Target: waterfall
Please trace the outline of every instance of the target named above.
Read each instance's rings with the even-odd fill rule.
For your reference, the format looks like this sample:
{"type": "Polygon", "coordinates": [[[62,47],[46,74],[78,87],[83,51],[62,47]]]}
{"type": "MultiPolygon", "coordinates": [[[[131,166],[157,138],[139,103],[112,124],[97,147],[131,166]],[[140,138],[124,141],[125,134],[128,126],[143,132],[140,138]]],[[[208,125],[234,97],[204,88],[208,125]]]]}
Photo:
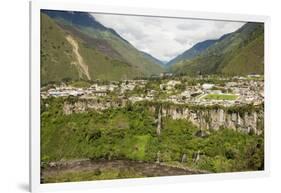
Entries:
{"type": "Polygon", "coordinates": [[[162,123],[162,107],[160,107],[158,113],[157,126],[157,130],[156,130],[158,137],[161,133],[162,123]]]}
{"type": "Polygon", "coordinates": [[[160,163],[160,151],[158,151],[157,154],[157,158],[156,163],[160,163]]]}
{"type": "Polygon", "coordinates": [[[183,163],[187,161],[187,158],[186,154],[183,154],[182,158],[181,163],[183,163]]]}

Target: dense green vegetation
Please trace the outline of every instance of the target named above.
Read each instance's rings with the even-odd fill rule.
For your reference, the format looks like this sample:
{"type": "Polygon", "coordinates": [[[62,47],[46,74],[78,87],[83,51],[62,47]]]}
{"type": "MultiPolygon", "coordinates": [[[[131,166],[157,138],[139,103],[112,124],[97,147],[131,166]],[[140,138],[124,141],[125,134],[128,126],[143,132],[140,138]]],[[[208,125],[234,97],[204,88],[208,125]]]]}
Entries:
{"type": "Polygon", "coordinates": [[[220,40],[205,40],[207,41],[200,42],[196,44],[192,47],[181,54],[177,56],[173,59],[171,60],[167,63],[167,67],[170,67],[175,64],[183,60],[190,60],[201,54],[201,53],[209,47],[216,43],[216,42],[220,40]]]}
{"type": "Polygon", "coordinates": [[[74,61],[74,57],[72,53],[72,48],[65,38],[66,33],[57,26],[56,23],[47,16],[41,13],[41,73],[41,84],[44,84],[48,82],[61,80],[66,78],[75,79],[79,79],[79,74],[77,69],[71,62],[74,61]]]}
{"type": "MultiPolygon", "coordinates": [[[[134,89],[123,92],[111,92],[106,96],[100,96],[90,99],[74,97],[65,97],[41,99],[41,156],[42,170],[51,168],[51,162],[63,162],[88,159],[95,163],[100,162],[104,163],[118,160],[151,164],[153,163],[190,168],[195,171],[222,172],[264,170],[264,134],[256,135],[252,132],[246,134],[229,128],[217,128],[213,129],[199,128],[187,120],[180,119],[175,120],[168,116],[161,117],[161,134],[157,133],[159,108],[163,108],[179,112],[186,108],[198,115],[203,112],[202,119],[210,124],[210,113],[222,109],[224,113],[238,113],[242,118],[249,112],[263,113],[263,105],[237,105],[230,107],[219,105],[206,106],[189,104],[175,104],[171,102],[160,102],[160,99],[166,99],[170,96],[177,95],[185,91],[188,86],[201,85],[207,83],[215,84],[214,90],[220,90],[225,94],[207,94],[204,99],[235,100],[238,96],[225,93],[233,93],[231,88],[224,89],[226,82],[234,80],[225,77],[236,75],[263,74],[264,46],[264,33],[263,24],[255,23],[248,23],[233,33],[227,34],[217,40],[209,40],[199,43],[169,63],[176,63],[170,69],[173,73],[173,80],[180,80],[180,84],[169,90],[166,86],[160,87],[168,82],[170,78],[157,76],[162,71],[161,62],[150,55],[138,50],[113,30],[102,25],[86,12],[48,11],[44,10],[41,14],[41,76],[42,92],[64,83],[77,88],[88,88],[94,83],[101,85],[115,84],[120,86],[121,82],[113,82],[114,80],[149,79],[148,83],[144,85],[137,85],[134,89]],[[64,114],[64,105],[79,102],[88,102],[92,104],[107,102],[120,103],[120,107],[97,111],[88,109],[84,112],[64,114]],[[90,75],[90,81],[77,65],[77,56],[73,52],[73,48],[77,47],[90,75]],[[133,104],[125,100],[133,96],[139,96],[152,94],[155,100],[137,102],[133,104]],[[75,43],[71,45],[72,41],[66,40],[70,35],[75,43]],[[126,105],[121,104],[124,100],[126,105]]],[[[113,167],[91,170],[64,171],[55,175],[44,176],[44,182],[58,182],[109,179],[132,177],[144,177],[144,173],[129,169],[122,169],[113,167]]],[[[257,130],[263,131],[263,119],[257,121],[257,130]]],[[[249,81],[253,79],[263,79],[263,77],[249,77],[249,81]]],[[[193,97],[201,94],[195,93],[193,97]]],[[[125,85],[130,82],[124,81],[125,85]]]]}
{"type": "Polygon", "coordinates": [[[199,73],[204,74],[211,74],[240,75],[244,75],[254,73],[263,74],[264,70],[263,68],[264,64],[264,28],[263,24],[257,23],[247,23],[235,32],[225,35],[221,38],[214,44],[209,47],[201,53],[197,57],[190,59],[180,60],[172,66],[171,70],[176,73],[184,73],[192,75],[199,73]]]}
{"type": "MultiPolygon", "coordinates": [[[[107,28],[86,14],[57,11],[50,11],[41,13],[41,75],[41,83],[44,84],[54,81],[59,81],[65,79],[79,80],[87,78],[79,73],[77,68],[74,64],[76,60],[72,52],[72,47],[66,40],[66,35],[70,35],[79,43],[79,51],[85,62],[88,67],[91,79],[112,80],[129,79],[141,77],[147,77],[162,72],[161,62],[150,55],[142,52],[138,50],[127,41],[117,34],[114,30],[107,28]],[[90,20],[82,25],[79,21],[85,19],[90,20]],[[73,22],[75,20],[79,22],[73,22]]],[[[176,74],[181,74],[194,75],[199,73],[204,74],[244,75],[254,73],[263,74],[264,68],[264,28],[262,23],[247,23],[235,32],[225,35],[217,40],[208,40],[197,44],[170,62],[177,62],[169,69],[176,74]]]]}
{"type": "Polygon", "coordinates": [[[232,75],[235,74],[245,74],[245,72],[263,74],[264,70],[264,40],[264,34],[259,34],[254,40],[250,42],[239,51],[236,55],[232,57],[232,59],[226,62],[225,60],[226,65],[223,67],[222,71],[223,73],[232,75]]]}
{"type": "Polygon", "coordinates": [[[147,105],[141,103],[133,105],[129,105],[125,108],[104,110],[103,113],[92,111],[81,113],[75,113],[68,115],[64,115],[62,110],[64,102],[72,99],[54,98],[50,98],[41,101],[41,159],[43,163],[54,161],[87,158],[94,160],[139,160],[149,162],[155,162],[159,156],[160,161],[169,164],[186,166],[192,168],[216,172],[258,170],[262,170],[264,153],[263,136],[259,136],[240,133],[229,129],[221,129],[218,131],[210,133],[203,137],[196,135],[200,130],[189,122],[185,120],[173,120],[168,117],[163,119],[161,135],[156,135],[156,124],[155,120],[157,115],[148,110],[147,105]],[[193,157],[200,152],[200,159],[196,162],[193,157]],[[187,160],[181,163],[184,153],[187,160]]]}
{"type": "Polygon", "coordinates": [[[58,13],[55,11],[50,11],[52,12],[41,13],[41,74],[42,72],[41,83],[44,84],[55,81],[60,81],[64,79],[77,80],[81,79],[88,80],[84,74],[80,75],[76,65],[74,65],[77,60],[73,54],[72,47],[66,39],[66,36],[71,35],[74,40],[78,43],[79,48],[79,52],[88,68],[91,79],[112,80],[131,79],[137,77],[149,76],[155,73],[159,73],[164,69],[151,57],[133,47],[130,43],[121,38],[116,32],[103,26],[101,29],[96,29],[97,25],[102,25],[94,20],[86,25],[80,25],[75,23],[71,23],[71,19],[82,20],[89,17],[88,15],[80,16],[82,15],[65,12],[66,17],[62,18],[58,17],[53,18],[48,16],[47,14],[52,15],[58,13]]]}

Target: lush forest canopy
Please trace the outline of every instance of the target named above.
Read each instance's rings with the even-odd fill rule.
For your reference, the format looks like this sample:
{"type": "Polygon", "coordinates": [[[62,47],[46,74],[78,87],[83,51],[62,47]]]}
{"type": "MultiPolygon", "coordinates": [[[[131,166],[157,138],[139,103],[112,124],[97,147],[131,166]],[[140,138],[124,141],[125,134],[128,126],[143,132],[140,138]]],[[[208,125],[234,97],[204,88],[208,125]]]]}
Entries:
{"type": "Polygon", "coordinates": [[[186,120],[173,120],[168,117],[163,119],[163,128],[160,136],[157,136],[155,119],[156,115],[150,112],[147,107],[143,104],[130,105],[125,108],[103,110],[103,113],[92,111],[81,113],[75,113],[68,115],[63,114],[62,107],[66,99],[58,98],[51,98],[46,100],[41,100],[41,124],[41,150],[42,162],[47,163],[53,161],[77,159],[78,158],[89,158],[93,160],[111,160],[115,159],[138,160],[153,162],[157,161],[157,153],[160,152],[160,158],[161,162],[172,163],[181,163],[184,153],[187,158],[183,164],[189,167],[215,172],[259,170],[264,168],[263,157],[264,149],[263,135],[258,136],[240,133],[227,128],[223,128],[218,131],[214,131],[203,137],[195,135],[201,130],[186,120]],[[194,156],[199,150],[201,158],[198,162],[194,162],[194,156]]]}

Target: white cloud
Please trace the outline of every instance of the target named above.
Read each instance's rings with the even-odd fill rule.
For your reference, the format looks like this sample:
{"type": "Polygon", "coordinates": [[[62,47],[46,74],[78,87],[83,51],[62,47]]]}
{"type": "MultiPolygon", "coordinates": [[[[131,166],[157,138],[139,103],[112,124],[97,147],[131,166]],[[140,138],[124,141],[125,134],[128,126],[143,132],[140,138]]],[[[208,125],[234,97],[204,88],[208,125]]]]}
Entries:
{"type": "Polygon", "coordinates": [[[167,61],[173,58],[179,54],[190,48],[197,43],[209,39],[216,39],[222,36],[223,34],[232,32],[241,27],[245,23],[241,22],[218,21],[208,20],[182,19],[174,18],[147,17],[141,16],[114,15],[103,14],[92,14],[96,20],[103,24],[104,26],[112,28],[124,38],[127,40],[138,49],[147,52],[160,60],[167,61]]]}

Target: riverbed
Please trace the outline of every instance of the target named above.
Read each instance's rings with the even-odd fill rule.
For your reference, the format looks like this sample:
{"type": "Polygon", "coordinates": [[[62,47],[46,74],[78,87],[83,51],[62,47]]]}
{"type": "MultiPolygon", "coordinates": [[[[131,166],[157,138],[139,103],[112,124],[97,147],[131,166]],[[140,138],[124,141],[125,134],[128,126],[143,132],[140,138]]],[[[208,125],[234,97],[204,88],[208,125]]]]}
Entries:
{"type": "Polygon", "coordinates": [[[85,160],[78,160],[74,161],[67,161],[55,162],[51,163],[44,167],[41,171],[41,183],[47,183],[68,182],[81,181],[102,180],[113,179],[136,178],[146,177],[167,176],[187,175],[194,174],[200,174],[205,172],[192,170],[187,168],[173,166],[169,166],[162,163],[155,163],[138,161],[120,160],[103,160],[99,161],[85,160]]]}

